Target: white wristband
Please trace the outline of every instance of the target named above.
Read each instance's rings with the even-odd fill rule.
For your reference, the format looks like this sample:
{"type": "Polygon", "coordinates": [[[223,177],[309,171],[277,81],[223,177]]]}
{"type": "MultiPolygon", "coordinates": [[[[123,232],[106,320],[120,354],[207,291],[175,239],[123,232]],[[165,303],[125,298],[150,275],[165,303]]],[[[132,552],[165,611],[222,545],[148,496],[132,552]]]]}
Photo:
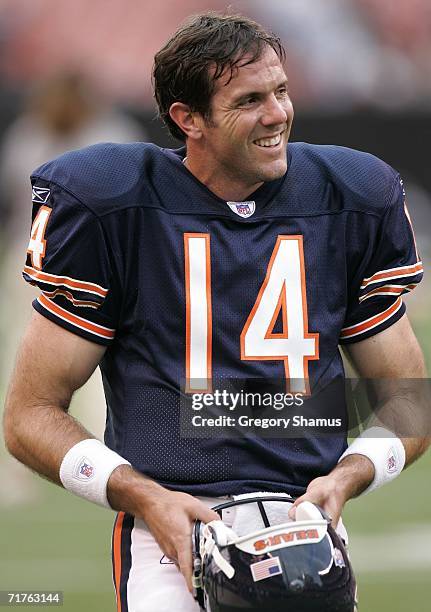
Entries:
{"type": "Polygon", "coordinates": [[[369,486],[362,494],[367,494],[388,482],[396,478],[402,471],[404,467],[406,458],[404,446],[400,439],[387,429],[380,427],[373,427],[364,431],[347,449],[340,458],[339,462],[347,456],[354,454],[359,454],[365,456],[373,463],[375,470],[375,475],[373,481],[369,486]]]}
{"type": "Polygon", "coordinates": [[[111,509],[107,496],[107,482],[114,469],[123,464],[130,465],[130,463],[119,455],[111,450],[97,439],[86,439],[76,444],[66,453],[61,464],[59,474],[63,487],[77,495],[102,506],[111,509]]]}

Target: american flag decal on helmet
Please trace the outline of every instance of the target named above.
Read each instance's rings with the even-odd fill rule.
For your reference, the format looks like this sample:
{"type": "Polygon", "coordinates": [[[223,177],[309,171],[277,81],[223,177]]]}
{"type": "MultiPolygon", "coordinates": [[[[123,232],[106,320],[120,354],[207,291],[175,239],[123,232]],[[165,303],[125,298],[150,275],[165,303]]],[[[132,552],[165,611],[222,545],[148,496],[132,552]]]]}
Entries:
{"type": "Polygon", "coordinates": [[[277,575],[282,574],[282,569],[280,563],[279,557],[271,557],[265,560],[254,563],[250,565],[250,569],[255,582],[277,575]]]}

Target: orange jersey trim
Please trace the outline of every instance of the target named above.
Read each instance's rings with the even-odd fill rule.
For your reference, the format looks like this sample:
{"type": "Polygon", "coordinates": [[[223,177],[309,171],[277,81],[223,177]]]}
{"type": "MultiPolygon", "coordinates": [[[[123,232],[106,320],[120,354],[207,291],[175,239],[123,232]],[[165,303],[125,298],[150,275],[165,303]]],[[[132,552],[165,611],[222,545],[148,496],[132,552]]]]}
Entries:
{"type": "Polygon", "coordinates": [[[113,339],[115,335],[115,330],[90,322],[83,318],[73,314],[59,306],[53,302],[43,294],[38,299],[38,301],[46,310],[78,328],[103,338],[108,339],[113,339]]]}
{"type": "Polygon", "coordinates": [[[422,272],[423,272],[423,265],[421,261],[420,261],[413,265],[406,266],[380,271],[376,273],[372,276],[364,279],[360,289],[365,289],[368,285],[387,280],[390,280],[394,278],[401,278],[410,276],[414,276],[422,272]]]}
{"type": "Polygon", "coordinates": [[[411,291],[416,287],[418,283],[414,283],[407,285],[385,285],[374,289],[359,298],[359,303],[360,303],[367,299],[376,295],[383,295],[396,296],[402,294],[403,292],[407,292],[411,291]]]}
{"type": "Polygon", "coordinates": [[[23,272],[27,274],[31,278],[36,281],[39,281],[55,285],[62,285],[70,289],[76,289],[78,290],[96,294],[103,298],[105,298],[108,292],[108,290],[94,283],[78,280],[65,276],[60,276],[40,271],[29,266],[25,266],[23,272]]]}
{"type": "Polygon", "coordinates": [[[186,307],[186,378],[185,393],[210,393],[212,389],[212,312],[211,267],[210,234],[206,233],[184,233],[185,279],[186,307]],[[207,312],[207,337],[206,356],[207,364],[206,387],[202,389],[190,388],[191,354],[191,302],[190,279],[190,249],[189,240],[192,238],[201,238],[205,239],[205,244],[206,260],[205,264],[206,270],[206,290],[207,312]]]}
{"type": "Polygon", "coordinates": [[[393,316],[402,306],[402,300],[400,296],[392,306],[381,313],[369,318],[362,322],[342,329],[340,336],[341,339],[354,337],[376,327],[393,316]]]}
{"type": "Polygon", "coordinates": [[[117,612],[122,612],[122,608],[120,594],[120,589],[122,565],[121,552],[122,529],[125,515],[125,512],[120,512],[117,517],[114,529],[113,546],[114,568],[114,578],[116,595],[117,605],[117,612]]]}
{"type": "Polygon", "coordinates": [[[416,239],[415,232],[413,226],[412,220],[408,209],[407,202],[406,200],[404,203],[404,210],[410,226],[412,233],[415,248],[416,258],[418,262],[419,260],[419,256],[416,239]]]}

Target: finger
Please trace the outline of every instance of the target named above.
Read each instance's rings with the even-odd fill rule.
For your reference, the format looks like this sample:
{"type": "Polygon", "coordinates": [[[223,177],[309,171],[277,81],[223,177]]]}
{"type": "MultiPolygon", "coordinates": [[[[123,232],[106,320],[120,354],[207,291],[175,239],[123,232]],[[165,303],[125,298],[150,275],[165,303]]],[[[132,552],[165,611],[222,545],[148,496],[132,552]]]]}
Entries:
{"type": "Polygon", "coordinates": [[[205,523],[208,523],[214,520],[220,520],[220,516],[213,510],[202,505],[197,508],[195,514],[195,518],[200,520],[205,523]]]}
{"type": "Polygon", "coordinates": [[[179,568],[185,579],[188,590],[192,593],[193,592],[192,583],[192,556],[191,537],[189,545],[185,543],[178,551],[178,564],[179,568]]]}
{"type": "Polygon", "coordinates": [[[320,510],[324,512],[324,518],[328,520],[334,525],[335,527],[338,522],[337,513],[329,503],[323,503],[318,506],[320,510]],[[334,517],[336,521],[335,525],[334,523],[334,517]]]}
{"type": "Polygon", "coordinates": [[[332,518],[328,513],[328,516],[330,520],[332,527],[336,530],[338,527],[340,516],[335,516],[332,518]]]}
{"type": "Polygon", "coordinates": [[[338,524],[339,519],[341,515],[341,510],[328,503],[323,503],[320,507],[325,513],[327,518],[334,528],[336,528],[338,524]]]}

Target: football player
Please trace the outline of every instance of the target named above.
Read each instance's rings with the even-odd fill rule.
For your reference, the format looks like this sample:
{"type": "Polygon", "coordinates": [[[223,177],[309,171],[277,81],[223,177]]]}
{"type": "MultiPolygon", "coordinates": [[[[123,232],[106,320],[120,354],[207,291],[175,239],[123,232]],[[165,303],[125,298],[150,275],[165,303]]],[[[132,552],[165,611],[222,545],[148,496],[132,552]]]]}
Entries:
{"type": "MultiPolygon", "coordinates": [[[[296,497],[289,519],[304,500],[318,504],[341,530],[340,516],[346,501],[395,477],[428,447],[426,436],[401,438],[385,427],[369,430],[348,448],[344,431],[332,436],[302,435],[269,439],[256,435],[222,437],[181,435],[181,402],[192,394],[212,391],[211,381],[287,379],[295,391],[325,389],[345,375],[338,345],[343,344],[360,374],[368,378],[419,378],[425,375],[422,355],[408,321],[401,296],[420,282],[422,271],[398,173],[373,155],[344,148],[288,142],[294,114],[283,64],[285,53],[279,40],[250,19],[209,13],[196,16],[183,25],[155,56],[154,86],[161,117],[184,146],[174,151],[141,142],[128,145],[100,144],[66,154],[39,167],[33,174],[33,222],[23,276],[41,289],[31,324],[25,333],[10,386],[5,417],[6,442],[11,453],[28,466],[80,496],[118,511],[113,538],[114,573],[119,611],[197,610],[192,594],[192,526],[196,518],[207,524],[220,517],[209,507],[232,496],[258,492],[288,493],[296,497]],[[100,365],[108,405],[104,445],[67,413],[72,395],[100,365]]],[[[390,408],[393,397],[383,390],[379,399],[390,408]]],[[[319,416],[318,401],[310,413],[319,416]]]]}

